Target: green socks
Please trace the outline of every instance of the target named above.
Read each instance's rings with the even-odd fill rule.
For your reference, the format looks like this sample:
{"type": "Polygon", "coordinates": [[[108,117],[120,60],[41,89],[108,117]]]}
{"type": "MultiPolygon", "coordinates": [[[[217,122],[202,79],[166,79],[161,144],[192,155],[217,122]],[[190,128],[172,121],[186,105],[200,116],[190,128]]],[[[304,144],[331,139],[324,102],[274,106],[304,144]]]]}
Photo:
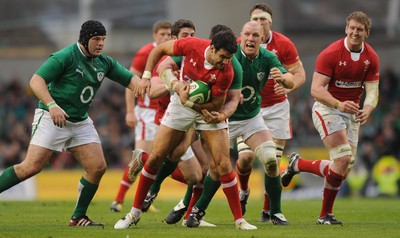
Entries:
{"type": "Polygon", "coordinates": [[[193,187],[192,185],[188,185],[187,188],[186,192],[183,198],[183,201],[182,201],[185,206],[188,207],[192,196],[193,187]]]}
{"type": "Polygon", "coordinates": [[[77,218],[86,215],[87,210],[89,205],[95,194],[98,188],[98,185],[93,184],[87,181],[82,177],[78,185],[78,198],[77,203],[75,209],[73,213],[73,217],[77,218]]]}
{"type": "Polygon", "coordinates": [[[277,213],[281,213],[281,200],[282,186],[280,182],[280,175],[274,178],[270,177],[265,174],[264,179],[265,189],[269,197],[270,201],[270,208],[271,206],[270,214],[272,215],[277,213]]]}
{"type": "Polygon", "coordinates": [[[0,176],[0,193],[12,187],[21,182],[22,182],[17,176],[14,169],[14,166],[11,166],[9,167],[3,171],[3,172],[0,176]]]}
{"type": "Polygon", "coordinates": [[[173,162],[167,159],[166,159],[161,166],[158,171],[157,174],[155,181],[154,181],[149,190],[150,191],[153,193],[158,193],[160,190],[161,185],[165,178],[172,174],[175,169],[177,168],[178,164],[179,161],[173,162]]]}
{"type": "Polygon", "coordinates": [[[206,176],[203,183],[204,184],[204,188],[203,192],[201,196],[197,202],[195,206],[204,210],[206,210],[212,199],[215,194],[219,188],[221,184],[221,181],[215,181],[208,175],[206,175],[206,176]]]}

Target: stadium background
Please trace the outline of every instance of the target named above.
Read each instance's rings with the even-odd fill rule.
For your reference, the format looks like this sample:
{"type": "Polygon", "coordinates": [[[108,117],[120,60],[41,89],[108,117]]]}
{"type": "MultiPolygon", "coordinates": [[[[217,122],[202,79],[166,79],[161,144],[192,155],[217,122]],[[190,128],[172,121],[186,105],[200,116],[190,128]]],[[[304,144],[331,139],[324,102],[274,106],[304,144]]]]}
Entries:
{"type": "MultiPolygon", "coordinates": [[[[0,169],[23,160],[29,140],[33,111],[38,102],[30,92],[27,84],[31,76],[50,53],[76,41],[81,23],[88,19],[100,19],[107,27],[107,39],[105,52],[128,67],[135,52],[143,45],[153,40],[151,29],[154,22],[160,19],[176,20],[180,18],[192,19],[197,28],[197,36],[207,38],[209,30],[215,24],[229,25],[239,36],[242,24],[247,21],[250,8],[262,0],[202,0],[117,0],[112,2],[105,0],[30,0],[1,0],[0,8],[0,169]]],[[[374,20],[371,35],[367,40],[376,50],[381,60],[381,79],[379,104],[370,121],[361,128],[358,162],[340,195],[385,196],[399,196],[400,120],[400,81],[400,59],[399,22],[400,0],[341,0],[337,1],[323,0],[270,0],[274,13],[273,30],[286,34],[296,44],[307,73],[307,82],[302,88],[289,96],[292,113],[294,138],[288,144],[285,152],[298,151],[305,157],[311,159],[328,159],[310,118],[310,109],[313,102],[309,91],[314,62],[318,53],[331,42],[344,36],[345,18],[351,11],[363,10],[374,20]]],[[[115,84],[106,81],[94,102],[90,113],[100,134],[109,168],[101,184],[96,198],[112,199],[116,192],[122,169],[129,159],[133,146],[132,132],[124,124],[124,106],[123,89],[115,84]]],[[[80,175],[79,165],[66,153],[60,153],[55,155],[43,173],[8,192],[0,195],[0,199],[53,199],[74,198],[76,194],[76,182],[80,175]]],[[[285,191],[284,198],[291,198],[320,196],[321,180],[308,175],[301,175],[291,191],[285,191]]],[[[181,189],[181,184],[168,180],[159,197],[169,197],[181,189]]],[[[252,187],[259,188],[254,194],[262,194],[260,169],[251,178],[252,187]]]]}

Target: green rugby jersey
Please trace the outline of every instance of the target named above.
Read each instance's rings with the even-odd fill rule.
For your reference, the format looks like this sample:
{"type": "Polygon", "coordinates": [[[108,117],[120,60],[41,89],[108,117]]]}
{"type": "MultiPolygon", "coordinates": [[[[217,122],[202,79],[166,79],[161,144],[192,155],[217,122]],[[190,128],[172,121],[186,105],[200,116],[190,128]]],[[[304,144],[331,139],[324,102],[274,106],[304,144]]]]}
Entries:
{"type": "MultiPolygon", "coordinates": [[[[95,96],[104,78],[106,77],[120,84],[125,87],[129,84],[133,74],[114,59],[106,55],[102,54],[98,57],[92,58],[86,57],[80,49],[77,42],[51,55],[35,73],[42,77],[48,85],[48,90],[55,101],[69,116],[68,121],[76,122],[85,120],[88,116],[89,107],[95,96]]],[[[39,107],[48,111],[48,107],[39,100],[39,107]]]]}
{"type": "Polygon", "coordinates": [[[241,49],[240,44],[239,45],[238,50],[235,55],[242,67],[243,72],[242,93],[244,101],[243,104],[239,104],[236,111],[229,119],[233,121],[244,120],[252,118],[256,116],[260,112],[261,96],[260,92],[266,83],[269,77],[269,73],[272,68],[277,67],[281,72],[285,73],[287,72],[280,62],[275,54],[263,48],[260,48],[258,56],[254,60],[249,60],[241,49]]]}

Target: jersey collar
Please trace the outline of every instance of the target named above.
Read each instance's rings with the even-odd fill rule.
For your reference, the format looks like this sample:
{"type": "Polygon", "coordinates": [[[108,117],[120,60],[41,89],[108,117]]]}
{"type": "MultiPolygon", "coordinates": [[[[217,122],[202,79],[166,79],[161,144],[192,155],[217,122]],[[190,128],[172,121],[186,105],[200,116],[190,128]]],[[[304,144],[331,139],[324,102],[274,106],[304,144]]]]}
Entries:
{"type": "Polygon", "coordinates": [[[211,47],[209,46],[205,49],[204,54],[204,67],[208,70],[212,69],[214,66],[210,63],[207,61],[206,54],[207,50],[211,47]]]}
{"type": "Polygon", "coordinates": [[[270,44],[272,41],[273,36],[273,32],[271,31],[270,30],[269,35],[270,35],[266,42],[262,44],[261,43],[261,47],[267,48],[268,44],[270,44]]]}
{"type": "Polygon", "coordinates": [[[360,52],[353,52],[348,48],[347,41],[347,37],[345,37],[343,43],[344,43],[344,47],[350,52],[351,56],[351,57],[354,61],[358,61],[360,58],[361,53],[364,51],[364,42],[362,43],[362,47],[360,52]]]}

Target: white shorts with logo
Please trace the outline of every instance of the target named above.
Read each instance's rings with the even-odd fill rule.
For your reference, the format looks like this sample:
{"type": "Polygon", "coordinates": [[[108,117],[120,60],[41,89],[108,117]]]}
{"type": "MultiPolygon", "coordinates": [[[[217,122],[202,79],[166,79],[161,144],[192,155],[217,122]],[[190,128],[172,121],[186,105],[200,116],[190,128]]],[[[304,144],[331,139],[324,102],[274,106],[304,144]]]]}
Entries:
{"type": "Polygon", "coordinates": [[[196,130],[217,130],[224,129],[228,128],[228,124],[226,122],[222,122],[217,124],[207,124],[202,118],[199,113],[189,108],[183,106],[181,103],[178,94],[171,95],[171,102],[170,102],[162,120],[160,123],[170,128],[181,131],[185,131],[189,130],[189,128],[193,126],[196,130]]]}
{"type": "Polygon", "coordinates": [[[90,117],[83,121],[74,123],[67,121],[67,125],[60,128],[54,125],[52,120],[48,111],[41,109],[36,109],[32,126],[32,134],[30,144],[36,145],[56,151],[60,151],[61,152],[63,148],[66,149],[77,146],[92,143],[101,143],[97,132],[90,117]]]}
{"type": "Polygon", "coordinates": [[[236,143],[236,138],[240,136],[242,137],[245,142],[250,136],[260,131],[268,130],[268,129],[264,123],[261,113],[258,114],[254,117],[250,119],[237,121],[229,121],[229,139],[233,142],[231,143],[236,143]]]}
{"type": "Polygon", "coordinates": [[[265,107],[261,109],[262,116],[267,127],[273,136],[273,138],[278,139],[287,140],[292,138],[292,125],[290,117],[290,105],[287,99],[280,103],[275,104],[269,107],[265,107]]]}
{"type": "Polygon", "coordinates": [[[321,139],[323,139],[327,136],[337,131],[343,130],[347,130],[347,134],[349,142],[352,146],[357,146],[358,142],[358,138],[360,123],[355,121],[355,114],[343,113],[338,110],[324,105],[323,103],[315,102],[312,109],[312,116],[314,125],[320,135],[321,139]]]}
{"type": "Polygon", "coordinates": [[[157,127],[158,126],[154,123],[154,119],[156,112],[156,110],[151,108],[147,108],[136,106],[135,109],[135,115],[137,120],[137,124],[135,128],[135,140],[140,141],[138,140],[147,141],[153,141],[156,133],[157,127]]]}

